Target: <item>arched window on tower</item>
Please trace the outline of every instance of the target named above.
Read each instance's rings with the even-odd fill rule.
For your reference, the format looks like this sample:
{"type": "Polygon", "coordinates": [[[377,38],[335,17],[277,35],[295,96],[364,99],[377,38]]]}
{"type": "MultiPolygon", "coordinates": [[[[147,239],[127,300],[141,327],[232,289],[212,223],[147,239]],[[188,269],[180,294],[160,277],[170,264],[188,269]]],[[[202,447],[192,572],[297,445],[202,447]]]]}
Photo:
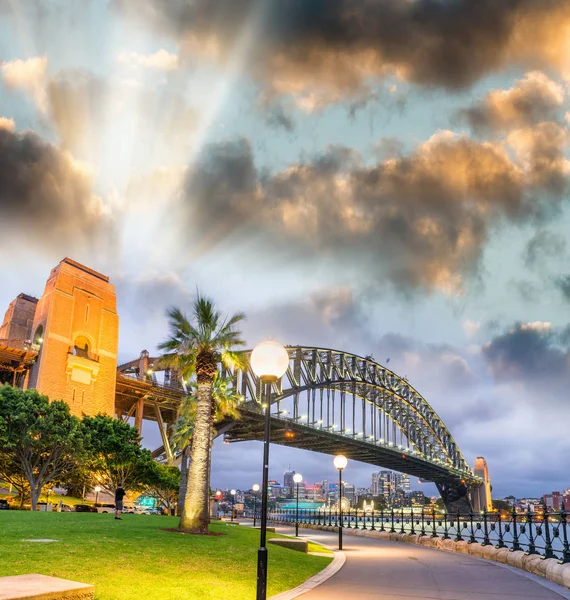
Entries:
{"type": "Polygon", "coordinates": [[[34,334],[33,341],[32,343],[34,347],[38,347],[42,345],[43,341],[43,335],[44,329],[42,325],[38,326],[34,334]]]}
{"type": "Polygon", "coordinates": [[[89,358],[89,343],[88,339],[84,336],[78,336],[75,340],[73,348],[73,354],[85,358],[89,358]]]}

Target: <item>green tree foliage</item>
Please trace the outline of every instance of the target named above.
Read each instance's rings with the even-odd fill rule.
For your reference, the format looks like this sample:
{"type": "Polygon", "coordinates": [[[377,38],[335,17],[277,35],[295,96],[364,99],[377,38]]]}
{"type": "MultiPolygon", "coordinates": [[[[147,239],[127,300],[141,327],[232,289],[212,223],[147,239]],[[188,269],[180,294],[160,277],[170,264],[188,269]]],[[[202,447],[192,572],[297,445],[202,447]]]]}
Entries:
{"type": "Polygon", "coordinates": [[[36,510],[37,502],[43,486],[60,479],[73,470],[83,453],[83,438],[78,418],[71,416],[67,403],[59,401],[49,402],[48,398],[33,390],[23,391],[4,384],[0,389],[0,470],[0,476],[6,480],[14,482],[16,477],[27,480],[31,501],[31,510],[36,510]]]}
{"type": "Polygon", "coordinates": [[[177,467],[160,464],[157,463],[150,482],[149,490],[151,494],[158,497],[167,507],[169,514],[173,514],[173,506],[177,503],[181,476],[180,471],[177,467]]]}
{"type": "Polygon", "coordinates": [[[512,509],[512,505],[506,500],[496,499],[492,499],[493,508],[499,511],[506,511],[510,512],[512,509]]]}
{"type": "Polygon", "coordinates": [[[7,454],[0,453],[0,477],[2,478],[5,485],[11,485],[16,492],[16,501],[20,509],[23,508],[25,502],[30,499],[30,485],[26,477],[13,461],[9,458],[7,454]]]}
{"type": "Polygon", "coordinates": [[[120,481],[126,491],[136,491],[142,489],[151,482],[155,474],[156,464],[150,452],[140,446],[140,437],[137,429],[122,421],[103,415],[92,417],[85,416],[81,424],[85,442],[85,448],[88,453],[88,467],[93,473],[98,484],[109,493],[113,493],[120,481]]]}
{"type": "Polygon", "coordinates": [[[192,318],[188,318],[179,308],[173,308],[168,312],[169,324],[169,338],[158,347],[166,352],[163,358],[163,364],[177,370],[183,378],[188,380],[195,375],[196,381],[196,405],[189,474],[189,488],[191,493],[186,495],[179,527],[183,532],[207,534],[209,521],[210,454],[211,450],[213,389],[214,381],[220,363],[231,368],[243,362],[243,357],[236,349],[244,344],[237,326],[245,318],[242,313],[235,314],[230,318],[224,318],[212,301],[198,294],[193,306],[192,318]]]}

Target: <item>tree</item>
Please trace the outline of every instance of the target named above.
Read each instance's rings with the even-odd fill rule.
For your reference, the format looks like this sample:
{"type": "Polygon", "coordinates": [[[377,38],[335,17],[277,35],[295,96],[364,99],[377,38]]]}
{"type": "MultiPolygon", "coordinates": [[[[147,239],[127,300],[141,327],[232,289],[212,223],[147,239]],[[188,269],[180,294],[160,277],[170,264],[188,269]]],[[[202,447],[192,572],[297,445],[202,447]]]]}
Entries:
{"type": "MultiPolygon", "coordinates": [[[[192,393],[185,398],[180,406],[178,418],[174,426],[171,441],[175,451],[182,451],[179,498],[179,505],[183,507],[187,489],[187,474],[189,451],[192,440],[198,399],[196,383],[192,382],[190,386],[192,393]]],[[[220,421],[226,417],[240,418],[238,407],[243,400],[243,396],[234,392],[230,379],[217,372],[212,385],[212,410],[211,415],[212,431],[209,454],[208,475],[210,471],[212,447],[216,432],[214,427],[215,423],[220,421]]]]}
{"type": "Polygon", "coordinates": [[[81,424],[85,442],[85,448],[88,454],[88,467],[93,472],[95,479],[103,489],[110,493],[114,493],[119,481],[123,484],[125,491],[142,489],[152,481],[156,464],[150,452],[140,446],[140,437],[137,429],[122,421],[103,415],[98,415],[94,417],[85,416],[81,424]]]}
{"type": "Polygon", "coordinates": [[[499,511],[506,511],[510,512],[512,509],[512,505],[506,500],[496,499],[492,499],[492,503],[494,508],[499,511]]]}
{"type": "Polygon", "coordinates": [[[25,503],[30,497],[30,485],[26,477],[8,457],[8,456],[0,452],[0,475],[4,481],[4,483],[12,486],[16,491],[16,500],[20,509],[22,509],[25,503]]]}
{"type": "Polygon", "coordinates": [[[69,406],[61,401],[50,402],[46,396],[41,395],[35,390],[23,391],[4,384],[0,389],[0,461],[1,477],[14,481],[15,476],[26,480],[29,485],[32,512],[36,510],[37,502],[43,486],[64,476],[72,471],[81,458],[83,445],[83,439],[78,419],[70,414],[69,406]]]}
{"type": "Polygon", "coordinates": [[[228,368],[243,364],[243,356],[234,348],[245,345],[237,328],[238,323],[244,319],[244,315],[240,313],[235,314],[230,318],[223,318],[221,314],[215,307],[212,301],[199,295],[194,302],[192,321],[177,308],[170,309],[168,313],[170,334],[168,339],[158,347],[167,352],[163,359],[164,364],[177,369],[186,380],[195,373],[196,379],[196,407],[189,473],[189,488],[192,492],[186,496],[179,526],[180,530],[190,533],[207,534],[209,521],[209,474],[212,431],[212,406],[214,381],[220,362],[228,368]]]}
{"type": "Polygon", "coordinates": [[[181,473],[177,467],[173,466],[169,466],[157,463],[155,471],[150,483],[150,487],[149,491],[156,496],[166,505],[169,514],[173,514],[172,507],[177,503],[180,484],[181,473]]]}

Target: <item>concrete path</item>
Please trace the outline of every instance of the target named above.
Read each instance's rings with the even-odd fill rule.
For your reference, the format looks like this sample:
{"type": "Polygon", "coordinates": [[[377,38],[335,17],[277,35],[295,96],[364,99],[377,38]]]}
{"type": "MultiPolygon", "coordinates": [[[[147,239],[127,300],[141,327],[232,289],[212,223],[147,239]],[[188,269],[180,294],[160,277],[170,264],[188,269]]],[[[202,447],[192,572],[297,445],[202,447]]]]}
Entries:
{"type": "MultiPolygon", "coordinates": [[[[551,600],[570,599],[570,590],[515,569],[466,555],[396,542],[346,535],[343,539],[343,549],[346,555],[346,563],[340,571],[320,586],[302,595],[301,600],[464,600],[551,600]]],[[[337,548],[338,534],[304,529],[300,531],[300,536],[337,548]]],[[[276,527],[276,532],[294,536],[294,527],[276,527]]]]}

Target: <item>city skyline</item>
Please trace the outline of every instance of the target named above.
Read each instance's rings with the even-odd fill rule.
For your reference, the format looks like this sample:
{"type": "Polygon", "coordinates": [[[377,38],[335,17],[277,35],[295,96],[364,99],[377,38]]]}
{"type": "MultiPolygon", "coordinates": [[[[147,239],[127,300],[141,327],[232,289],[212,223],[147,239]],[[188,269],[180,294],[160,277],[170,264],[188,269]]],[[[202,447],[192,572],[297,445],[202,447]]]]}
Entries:
{"type": "MultiPolygon", "coordinates": [[[[249,347],[271,336],[284,344],[328,347],[371,357],[408,380],[438,412],[472,467],[477,456],[486,457],[495,495],[541,494],[567,486],[559,461],[570,453],[569,422],[570,351],[569,190],[570,53],[563,27],[570,19],[565,3],[478,3],[363,2],[349,9],[347,0],[298,4],[287,14],[284,3],[224,0],[192,1],[192,11],[149,1],[0,3],[0,272],[0,317],[19,293],[40,297],[50,270],[66,256],[109,276],[118,293],[119,361],[133,360],[144,348],[154,353],[167,334],[166,310],[173,304],[188,311],[197,288],[214,299],[224,313],[246,312],[243,335],[249,347]],[[414,38],[414,47],[395,43],[391,32],[402,30],[414,38]]],[[[261,444],[253,442],[225,445],[219,439],[214,446],[212,480],[238,486],[261,478],[261,444]]],[[[272,446],[270,477],[278,477],[283,465],[301,463],[308,479],[325,472],[335,480],[331,457],[272,446]]],[[[347,476],[358,485],[379,468],[350,462],[347,476]]],[[[145,445],[157,447],[160,438],[147,427],[145,445]]]]}

